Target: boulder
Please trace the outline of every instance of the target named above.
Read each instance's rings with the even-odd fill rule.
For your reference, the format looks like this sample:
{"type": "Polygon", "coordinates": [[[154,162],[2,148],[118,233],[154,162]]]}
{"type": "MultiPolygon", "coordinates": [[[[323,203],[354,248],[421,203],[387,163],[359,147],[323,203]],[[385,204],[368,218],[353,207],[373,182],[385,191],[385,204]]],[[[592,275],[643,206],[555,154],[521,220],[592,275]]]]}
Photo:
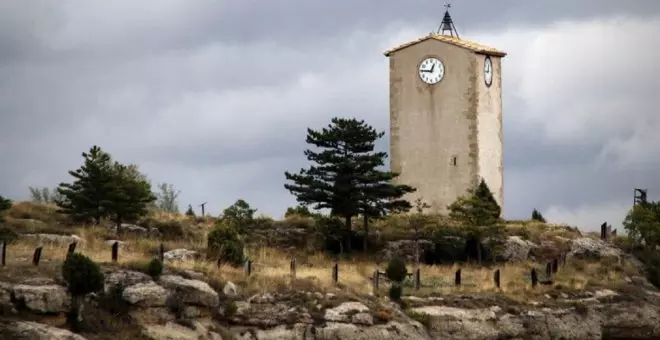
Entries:
{"type": "Polygon", "coordinates": [[[324,318],[326,321],[339,322],[343,322],[347,323],[351,322],[351,317],[359,313],[369,312],[369,308],[361,302],[345,302],[336,307],[325,310],[325,314],[324,318]]]}
{"type": "Polygon", "coordinates": [[[74,242],[79,243],[79,244],[83,242],[82,238],[74,234],[70,235],[49,234],[43,233],[38,234],[22,234],[20,237],[22,238],[33,239],[42,244],[68,245],[74,242]]]}
{"type": "Polygon", "coordinates": [[[143,307],[156,307],[165,306],[167,300],[170,294],[168,290],[153,282],[147,282],[145,283],[139,283],[125,288],[122,293],[122,298],[131,304],[143,307]]]}
{"type": "Polygon", "coordinates": [[[13,293],[14,297],[19,304],[34,312],[41,313],[57,313],[68,312],[70,305],[70,297],[65,287],[58,285],[49,285],[37,286],[20,284],[13,287],[13,293]]]}
{"type": "Polygon", "coordinates": [[[144,326],[143,335],[149,339],[158,340],[222,340],[222,337],[217,333],[210,331],[199,322],[191,321],[188,325],[184,326],[174,322],[169,322],[163,325],[153,324],[144,326]]]}
{"type": "Polygon", "coordinates": [[[530,253],[532,249],[538,246],[534,243],[530,241],[522,239],[520,236],[509,236],[504,243],[502,252],[501,252],[500,256],[504,261],[511,262],[517,262],[524,261],[528,260],[530,253]]]}
{"type": "Polygon", "coordinates": [[[165,252],[163,256],[165,260],[172,261],[189,261],[198,259],[201,255],[196,251],[185,249],[175,249],[165,252]]]}
{"type": "Polygon", "coordinates": [[[577,238],[572,241],[570,250],[567,255],[567,259],[576,258],[574,259],[595,260],[608,259],[617,261],[621,258],[622,254],[621,250],[612,246],[612,245],[604,241],[582,236],[581,238],[577,238]]]}
{"type": "Polygon", "coordinates": [[[238,296],[237,289],[236,285],[230,281],[228,281],[223,288],[223,294],[230,297],[236,297],[238,296]]]}
{"type": "Polygon", "coordinates": [[[160,277],[159,283],[164,287],[174,291],[173,294],[175,294],[185,303],[208,307],[217,307],[219,304],[219,295],[205,282],[197,280],[189,280],[177,275],[164,275],[160,277]]]}
{"type": "Polygon", "coordinates": [[[35,322],[23,321],[18,322],[13,322],[6,324],[0,324],[0,335],[3,339],[22,340],[87,340],[84,337],[66,330],[35,322]]]}
{"type": "Polygon", "coordinates": [[[383,340],[428,340],[432,339],[428,335],[423,326],[418,323],[404,323],[392,321],[385,324],[377,325],[369,327],[363,327],[348,323],[329,322],[323,326],[318,327],[314,330],[315,340],[370,340],[374,339],[383,340]]]}
{"type": "Polygon", "coordinates": [[[106,294],[110,293],[113,289],[118,288],[122,289],[129,286],[135,285],[140,283],[144,283],[152,281],[152,278],[148,275],[144,273],[135,271],[127,270],[119,270],[107,275],[104,284],[104,291],[106,294]]]}

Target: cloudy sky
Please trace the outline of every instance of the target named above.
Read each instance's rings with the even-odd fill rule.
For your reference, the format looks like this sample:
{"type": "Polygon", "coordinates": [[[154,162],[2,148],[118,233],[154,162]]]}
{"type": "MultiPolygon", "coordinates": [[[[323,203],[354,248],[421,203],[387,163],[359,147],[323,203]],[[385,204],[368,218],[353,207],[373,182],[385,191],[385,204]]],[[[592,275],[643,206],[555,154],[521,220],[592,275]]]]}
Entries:
{"type": "MultiPolygon", "coordinates": [[[[435,30],[443,15],[443,2],[427,0],[277,0],[122,0],[104,1],[0,0],[0,194],[15,199],[28,199],[28,186],[54,186],[69,179],[67,171],[81,165],[81,153],[96,143],[122,162],[138,164],[154,183],[169,182],[181,190],[181,207],[208,201],[207,211],[216,214],[241,197],[266,214],[277,218],[296,201],[283,187],[285,169],[296,171],[307,164],[303,155],[306,127],[322,127],[334,116],[360,117],[381,130],[388,129],[388,65],[382,51],[435,30]]],[[[503,61],[505,158],[505,218],[527,218],[536,207],[549,219],[594,230],[604,220],[619,226],[632,201],[634,187],[648,188],[651,199],[660,199],[660,141],[659,82],[660,60],[660,1],[581,0],[577,1],[455,0],[451,12],[461,37],[498,48],[510,53],[503,61]]]]}

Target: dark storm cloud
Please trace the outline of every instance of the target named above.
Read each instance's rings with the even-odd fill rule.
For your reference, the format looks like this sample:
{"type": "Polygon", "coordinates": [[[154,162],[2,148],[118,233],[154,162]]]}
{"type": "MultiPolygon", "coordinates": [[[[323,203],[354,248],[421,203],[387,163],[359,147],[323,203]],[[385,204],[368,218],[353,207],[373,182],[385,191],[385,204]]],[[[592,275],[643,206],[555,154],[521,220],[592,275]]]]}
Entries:
{"type": "MultiPolygon", "coordinates": [[[[0,194],[26,199],[27,186],[53,185],[67,179],[66,171],[81,164],[80,153],[97,143],[123,162],[138,163],[154,182],[168,181],[182,190],[181,205],[209,200],[214,215],[237,198],[245,198],[263,212],[278,217],[294,200],[283,188],[285,170],[295,171],[304,166],[305,127],[322,128],[332,116],[359,117],[381,130],[388,130],[387,62],[383,50],[434,30],[443,14],[442,1],[205,1],[161,0],[94,2],[41,1],[30,2],[0,1],[0,156],[4,162],[0,175],[0,194]]],[[[637,1],[627,7],[613,1],[454,1],[452,13],[461,35],[509,51],[504,63],[505,216],[525,218],[533,207],[548,211],[556,217],[591,222],[590,211],[600,211],[620,202],[628,203],[632,185],[660,191],[652,170],[660,156],[652,128],[660,125],[652,116],[657,79],[644,68],[653,62],[651,45],[658,23],[643,24],[646,19],[659,15],[659,1],[637,1]],[[631,37],[645,40],[637,45],[631,37]],[[614,72],[605,65],[617,65],[614,72]],[[572,207],[583,209],[574,214],[572,207]]],[[[387,151],[388,137],[378,142],[379,149],[387,151]]]]}

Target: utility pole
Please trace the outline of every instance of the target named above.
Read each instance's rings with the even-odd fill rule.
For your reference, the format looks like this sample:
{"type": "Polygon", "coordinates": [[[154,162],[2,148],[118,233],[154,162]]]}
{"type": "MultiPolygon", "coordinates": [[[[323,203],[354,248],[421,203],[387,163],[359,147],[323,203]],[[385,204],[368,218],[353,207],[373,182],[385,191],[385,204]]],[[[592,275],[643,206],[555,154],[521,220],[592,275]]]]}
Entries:
{"type": "Polygon", "coordinates": [[[205,217],[205,205],[209,202],[205,202],[200,204],[202,213],[202,217],[205,217]]]}

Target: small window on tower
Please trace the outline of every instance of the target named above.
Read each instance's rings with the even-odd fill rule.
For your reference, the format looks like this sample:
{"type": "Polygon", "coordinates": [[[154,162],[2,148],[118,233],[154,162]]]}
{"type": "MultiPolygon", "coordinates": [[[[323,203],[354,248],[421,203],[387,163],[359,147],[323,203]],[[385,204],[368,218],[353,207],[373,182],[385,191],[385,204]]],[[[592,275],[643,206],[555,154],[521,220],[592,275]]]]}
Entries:
{"type": "Polygon", "coordinates": [[[452,156],[451,160],[451,164],[454,166],[458,165],[457,164],[457,158],[456,156],[452,156]]]}

